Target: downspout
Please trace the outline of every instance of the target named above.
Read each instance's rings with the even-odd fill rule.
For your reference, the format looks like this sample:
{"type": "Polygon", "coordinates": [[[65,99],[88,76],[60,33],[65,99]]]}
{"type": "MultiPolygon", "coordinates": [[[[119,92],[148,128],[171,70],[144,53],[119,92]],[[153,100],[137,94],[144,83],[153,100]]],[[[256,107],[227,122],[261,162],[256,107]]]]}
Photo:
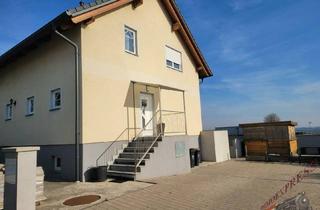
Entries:
{"type": "Polygon", "coordinates": [[[55,33],[63,39],[74,48],[75,52],[75,88],[76,92],[75,97],[76,110],[75,117],[75,145],[76,171],[76,181],[80,183],[80,134],[79,111],[79,63],[79,48],[77,44],[62,34],[57,30],[55,28],[55,33]]]}

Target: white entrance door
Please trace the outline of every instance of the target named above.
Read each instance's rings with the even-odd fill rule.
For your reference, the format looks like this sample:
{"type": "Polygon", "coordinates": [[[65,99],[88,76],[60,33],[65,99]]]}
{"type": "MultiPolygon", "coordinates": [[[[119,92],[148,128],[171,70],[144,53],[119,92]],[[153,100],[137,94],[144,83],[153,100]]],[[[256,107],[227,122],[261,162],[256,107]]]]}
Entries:
{"type": "Polygon", "coordinates": [[[140,104],[141,128],[145,128],[146,129],[142,132],[142,136],[153,136],[153,128],[154,130],[153,117],[153,96],[152,94],[142,93],[140,95],[140,104]]]}

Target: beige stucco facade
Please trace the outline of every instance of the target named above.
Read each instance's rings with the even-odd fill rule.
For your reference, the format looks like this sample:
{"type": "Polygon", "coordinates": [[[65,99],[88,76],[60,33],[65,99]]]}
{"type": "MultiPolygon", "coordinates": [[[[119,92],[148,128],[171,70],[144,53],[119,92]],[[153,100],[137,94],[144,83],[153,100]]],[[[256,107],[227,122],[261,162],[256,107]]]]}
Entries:
{"type": "MultiPolygon", "coordinates": [[[[143,5],[135,9],[130,5],[103,16],[97,18],[94,23],[82,28],[81,35],[82,55],[83,113],[82,117],[83,121],[82,133],[84,143],[89,143],[107,141],[113,141],[125,129],[134,125],[133,91],[131,81],[141,82],[161,85],[179,89],[185,91],[186,114],[188,135],[199,135],[202,128],[199,89],[199,79],[190,55],[178,35],[172,31],[172,24],[158,1],[144,1],[143,5]],[[182,64],[183,72],[179,72],[166,67],[165,50],[166,45],[182,52],[182,64]],[[133,55],[125,52],[124,45],[124,26],[129,26],[137,31],[138,55],[133,55]]],[[[183,111],[183,97],[181,92],[162,89],[160,95],[162,109],[178,111],[183,111]]],[[[145,92],[143,85],[138,85],[135,89],[136,109],[136,124],[139,125],[139,92],[145,92]]],[[[149,88],[150,92],[155,93],[154,98],[158,100],[160,91],[156,88],[149,88]]],[[[158,101],[155,101],[155,108],[159,108],[158,101]]]]}
{"type": "MultiPolygon", "coordinates": [[[[37,49],[30,51],[24,56],[12,63],[0,69],[0,146],[44,145],[57,144],[74,144],[75,122],[74,124],[75,108],[75,101],[74,68],[73,49],[60,38],[53,35],[51,41],[43,43],[37,49]],[[61,87],[62,95],[62,106],[60,110],[54,111],[50,111],[50,91],[61,87]],[[15,100],[17,105],[13,107],[13,115],[12,120],[5,121],[5,107],[11,99],[15,100]],[[26,116],[27,106],[27,98],[35,96],[35,112],[33,116],[26,116]]],[[[78,27],[67,33],[67,35],[80,44],[80,28],[78,27]]]]}
{"type": "MultiPolygon", "coordinates": [[[[76,27],[65,33],[68,37],[77,42],[81,49],[80,65],[81,81],[80,119],[82,143],[95,143],[115,140],[121,132],[128,128],[139,127],[139,96],[140,92],[148,92],[153,94],[155,112],[160,109],[186,112],[186,123],[188,135],[199,135],[202,128],[198,73],[191,57],[182,40],[177,33],[172,31],[172,23],[158,0],[146,1],[140,6],[135,9],[128,5],[104,15],[97,17],[93,23],[76,27]],[[182,52],[182,72],[177,71],[166,67],[165,50],[166,45],[182,52]],[[124,45],[124,26],[129,26],[137,31],[138,55],[133,55],[125,52],[124,45]],[[133,87],[132,81],[154,84],[148,87],[138,83],[133,87]],[[183,92],[159,87],[157,85],[169,87],[184,91],[185,97],[183,97],[183,92]],[[135,103],[133,103],[133,88],[135,95],[135,103]]],[[[75,144],[75,94],[74,53],[73,48],[54,34],[51,40],[40,45],[39,47],[1,69],[0,74],[0,146],[31,145],[50,145],[75,144]],[[49,111],[50,91],[56,88],[61,88],[62,94],[62,109],[55,111],[49,111]],[[17,105],[13,109],[13,119],[5,122],[5,106],[11,98],[17,101],[17,105]],[[31,96],[35,96],[35,115],[26,117],[26,99],[31,96]]],[[[121,139],[126,141],[128,137],[126,133],[121,139]]],[[[184,115],[180,115],[179,120],[184,120],[184,115]]],[[[131,132],[130,136],[135,135],[131,132]]]]}

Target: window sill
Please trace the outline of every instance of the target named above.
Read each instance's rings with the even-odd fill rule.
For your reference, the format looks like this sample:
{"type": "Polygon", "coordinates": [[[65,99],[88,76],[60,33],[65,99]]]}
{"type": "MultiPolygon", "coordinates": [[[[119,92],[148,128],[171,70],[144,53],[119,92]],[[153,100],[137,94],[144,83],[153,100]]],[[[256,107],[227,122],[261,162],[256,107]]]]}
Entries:
{"type": "Polygon", "coordinates": [[[61,109],[61,107],[54,107],[56,108],[52,108],[48,111],[56,111],[61,109]]]}
{"type": "Polygon", "coordinates": [[[57,174],[62,174],[62,170],[60,169],[61,170],[55,169],[54,168],[54,173],[57,174]]]}
{"type": "Polygon", "coordinates": [[[183,70],[181,69],[177,69],[170,66],[165,66],[168,68],[174,70],[178,72],[181,72],[182,74],[183,70]]]}
{"type": "Polygon", "coordinates": [[[24,116],[29,117],[30,117],[34,115],[34,113],[29,113],[31,114],[27,114],[24,116]]]}
{"type": "Polygon", "coordinates": [[[131,55],[135,55],[134,56],[138,57],[138,54],[136,52],[132,52],[127,50],[125,50],[125,52],[131,55]]]}

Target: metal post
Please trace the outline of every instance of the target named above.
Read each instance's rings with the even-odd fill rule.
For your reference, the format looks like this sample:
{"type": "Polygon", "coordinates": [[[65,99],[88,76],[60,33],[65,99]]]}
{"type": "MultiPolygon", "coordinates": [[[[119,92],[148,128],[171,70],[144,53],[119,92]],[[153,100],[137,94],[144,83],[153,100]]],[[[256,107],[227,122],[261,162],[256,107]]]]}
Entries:
{"type": "MultiPolygon", "coordinates": [[[[134,126],[135,138],[136,138],[137,133],[136,129],[137,131],[136,122],[136,108],[135,93],[135,82],[132,82],[133,86],[133,101],[134,117],[134,126]]],[[[134,170],[135,174],[134,181],[136,178],[136,171],[137,173],[136,166],[136,150],[137,152],[136,148],[137,146],[136,144],[134,151],[134,160],[135,158],[134,165],[135,169],[134,170]]]]}
{"type": "Polygon", "coordinates": [[[187,126],[186,110],[185,97],[185,91],[183,91],[183,97],[184,111],[185,125],[185,134],[188,135],[187,126]]]}
{"type": "Polygon", "coordinates": [[[162,120],[162,114],[161,99],[161,87],[159,86],[158,90],[159,88],[159,105],[160,119],[160,131],[161,135],[164,135],[163,127],[162,120]]]}
{"type": "Polygon", "coordinates": [[[135,82],[132,82],[133,86],[133,102],[134,116],[134,123],[135,137],[137,135],[136,128],[137,130],[136,123],[136,110],[135,95],[135,82]]]}
{"type": "Polygon", "coordinates": [[[56,34],[63,39],[72,46],[74,47],[75,53],[75,93],[76,91],[75,98],[75,125],[75,144],[76,146],[75,150],[76,162],[76,181],[79,182],[80,180],[80,111],[79,104],[80,104],[79,100],[80,96],[79,85],[79,49],[78,45],[67,37],[60,33],[59,31],[55,30],[56,34]]]}
{"type": "Polygon", "coordinates": [[[127,107],[127,127],[128,133],[127,131],[128,145],[130,141],[129,138],[130,140],[130,127],[129,118],[130,120],[129,115],[129,107],[127,107]]]}

